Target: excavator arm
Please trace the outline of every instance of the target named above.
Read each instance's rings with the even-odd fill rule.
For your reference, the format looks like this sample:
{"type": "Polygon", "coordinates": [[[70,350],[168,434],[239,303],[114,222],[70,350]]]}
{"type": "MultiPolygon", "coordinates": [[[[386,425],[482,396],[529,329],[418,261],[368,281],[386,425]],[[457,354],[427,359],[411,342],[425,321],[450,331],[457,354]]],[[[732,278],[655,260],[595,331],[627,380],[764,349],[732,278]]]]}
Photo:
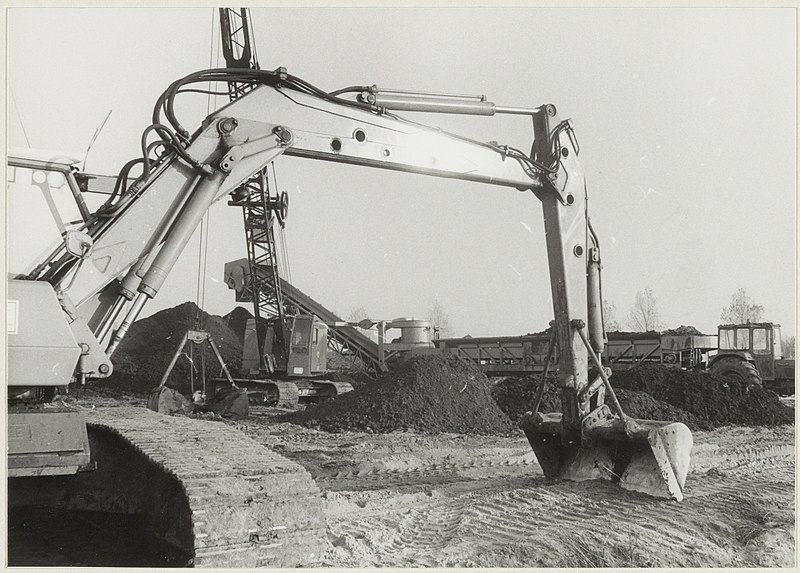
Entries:
{"type": "Polygon", "coordinates": [[[207,208],[282,154],[293,156],[470,181],[532,192],[542,204],[554,311],[554,337],[560,352],[559,382],[563,414],[532,413],[523,426],[547,476],[574,479],[609,478],[632,488],[679,500],[688,465],[691,436],[683,424],[644,424],[626,417],[596,356],[603,344],[599,280],[599,245],[588,221],[586,184],[578,158],[579,148],[570,123],[560,119],[553,104],[530,108],[502,108],[481,98],[435,94],[385,93],[373,86],[349,88],[329,95],[282,70],[222,70],[200,71],[174,83],[158,101],[151,129],[160,135],[163,146],[171,150],[150,164],[144,137],[145,173],[87,226],[92,246],[79,260],[64,253],[42,275],[54,287],[82,353],[78,368],[82,376],[107,376],[111,371],[110,356],[148,299],[154,298],[207,208]],[[479,142],[399,118],[391,109],[487,115],[502,113],[529,116],[535,133],[530,154],[507,146],[479,142]],[[232,80],[250,82],[258,85],[207,118],[193,135],[176,120],[174,97],[189,84],[232,80]],[[597,379],[589,381],[589,360],[598,366],[597,379]],[[356,99],[342,97],[352,91],[356,99]]]}

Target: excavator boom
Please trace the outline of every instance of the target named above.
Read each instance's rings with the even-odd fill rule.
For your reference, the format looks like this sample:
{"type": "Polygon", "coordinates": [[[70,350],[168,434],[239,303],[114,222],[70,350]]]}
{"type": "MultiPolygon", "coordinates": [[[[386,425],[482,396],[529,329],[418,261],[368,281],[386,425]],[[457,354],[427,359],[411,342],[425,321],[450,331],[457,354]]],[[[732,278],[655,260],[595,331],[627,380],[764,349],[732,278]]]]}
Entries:
{"type": "MultiPolygon", "coordinates": [[[[629,488],[663,497],[681,499],[691,448],[691,435],[685,425],[632,420],[624,414],[596,354],[602,349],[604,336],[601,312],[599,242],[588,220],[585,178],[579,159],[579,147],[570,122],[559,117],[553,104],[527,108],[499,107],[481,98],[395,91],[386,98],[373,86],[327,93],[282,70],[215,69],[194,73],[173,83],[158,100],[151,125],[142,136],[143,157],[126,165],[109,200],[29,275],[11,285],[25,294],[20,300],[39,300],[32,287],[45,289],[51,304],[37,309],[37,324],[66,324],[74,341],[67,345],[77,379],[109,377],[113,370],[111,357],[148,300],[155,296],[208,208],[282,155],[457,179],[532,192],[542,204],[554,313],[554,338],[560,357],[558,376],[562,413],[530,413],[522,426],[547,477],[571,479],[612,479],[629,488]],[[503,113],[526,116],[532,122],[534,134],[530,154],[506,145],[479,142],[397,117],[392,112],[392,104],[405,110],[488,115],[503,113]],[[193,134],[180,125],[175,112],[175,98],[190,85],[234,81],[251,88],[207,118],[193,134]],[[137,162],[142,164],[143,174],[128,185],[128,171],[137,162]],[[157,134],[158,140],[148,144],[149,134],[157,134]],[[590,380],[590,360],[597,368],[590,380]],[[357,98],[343,97],[353,90],[357,98]],[[152,158],[154,148],[163,151],[152,158]]],[[[22,366],[10,385],[37,386],[33,360],[48,351],[33,338],[32,346],[11,348],[9,361],[22,366]]],[[[47,382],[51,385],[67,385],[70,371],[61,365],[62,375],[47,382]]],[[[20,308],[20,317],[31,309],[20,308]]]]}

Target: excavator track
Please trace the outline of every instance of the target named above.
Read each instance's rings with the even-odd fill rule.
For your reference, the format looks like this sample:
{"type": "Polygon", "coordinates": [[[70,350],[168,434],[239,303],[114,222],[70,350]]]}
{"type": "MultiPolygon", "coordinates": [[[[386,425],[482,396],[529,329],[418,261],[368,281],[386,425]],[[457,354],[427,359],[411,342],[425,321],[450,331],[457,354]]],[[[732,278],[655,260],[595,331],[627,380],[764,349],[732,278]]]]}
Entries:
{"type": "MultiPolygon", "coordinates": [[[[283,407],[295,407],[301,402],[317,402],[330,399],[353,390],[353,386],[346,382],[337,382],[325,379],[293,379],[289,380],[243,379],[233,379],[239,388],[244,388],[247,392],[251,403],[283,407]]],[[[215,379],[213,383],[220,386],[227,385],[227,381],[223,379],[215,379]]]]}
{"type": "Polygon", "coordinates": [[[300,398],[304,401],[315,402],[331,399],[345,393],[353,390],[352,384],[344,382],[336,382],[325,379],[300,379],[293,382],[297,385],[300,398]]]}
{"type": "Polygon", "coordinates": [[[56,507],[144,515],[148,526],[157,537],[183,552],[189,567],[285,567],[312,566],[320,562],[325,549],[325,521],[319,489],[304,468],[250,439],[237,429],[220,422],[159,414],[143,408],[129,407],[110,407],[85,410],[93,461],[98,468],[65,481],[50,504],[56,507]]]}

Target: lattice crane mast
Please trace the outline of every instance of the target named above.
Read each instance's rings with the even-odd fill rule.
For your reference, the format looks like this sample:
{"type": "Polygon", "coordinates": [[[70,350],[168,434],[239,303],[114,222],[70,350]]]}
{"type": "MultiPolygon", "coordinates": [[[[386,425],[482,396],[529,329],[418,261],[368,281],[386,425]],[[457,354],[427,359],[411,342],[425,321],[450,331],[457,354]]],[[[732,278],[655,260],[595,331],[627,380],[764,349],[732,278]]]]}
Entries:
{"type": "MultiPolygon", "coordinates": [[[[279,318],[281,326],[286,324],[286,313],[280,281],[275,234],[275,221],[283,228],[288,209],[288,195],[284,192],[271,196],[269,188],[266,167],[245,181],[233,194],[228,204],[242,208],[248,255],[249,273],[248,287],[236,299],[241,302],[252,302],[256,325],[262,325],[262,318],[279,318]]],[[[219,8],[219,16],[223,55],[228,69],[259,69],[253,33],[247,8],[219,8]]],[[[232,102],[254,87],[251,82],[231,80],[228,84],[229,97],[232,102]]],[[[265,330],[257,327],[258,348],[264,348],[265,330]]],[[[263,352],[259,352],[259,370],[269,369],[263,352]]]]}

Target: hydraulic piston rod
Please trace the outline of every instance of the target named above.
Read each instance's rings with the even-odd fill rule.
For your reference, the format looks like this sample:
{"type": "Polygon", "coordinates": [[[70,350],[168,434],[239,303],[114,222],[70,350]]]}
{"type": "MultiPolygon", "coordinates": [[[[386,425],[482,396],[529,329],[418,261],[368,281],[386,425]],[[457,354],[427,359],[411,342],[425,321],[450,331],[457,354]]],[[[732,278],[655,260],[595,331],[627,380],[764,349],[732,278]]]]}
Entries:
{"type": "Polygon", "coordinates": [[[541,108],[527,108],[499,106],[480,97],[457,97],[433,95],[413,95],[409,94],[376,92],[372,93],[365,92],[359,95],[359,100],[372,106],[377,110],[411,111],[491,116],[498,114],[532,115],[541,113],[541,108]]]}

